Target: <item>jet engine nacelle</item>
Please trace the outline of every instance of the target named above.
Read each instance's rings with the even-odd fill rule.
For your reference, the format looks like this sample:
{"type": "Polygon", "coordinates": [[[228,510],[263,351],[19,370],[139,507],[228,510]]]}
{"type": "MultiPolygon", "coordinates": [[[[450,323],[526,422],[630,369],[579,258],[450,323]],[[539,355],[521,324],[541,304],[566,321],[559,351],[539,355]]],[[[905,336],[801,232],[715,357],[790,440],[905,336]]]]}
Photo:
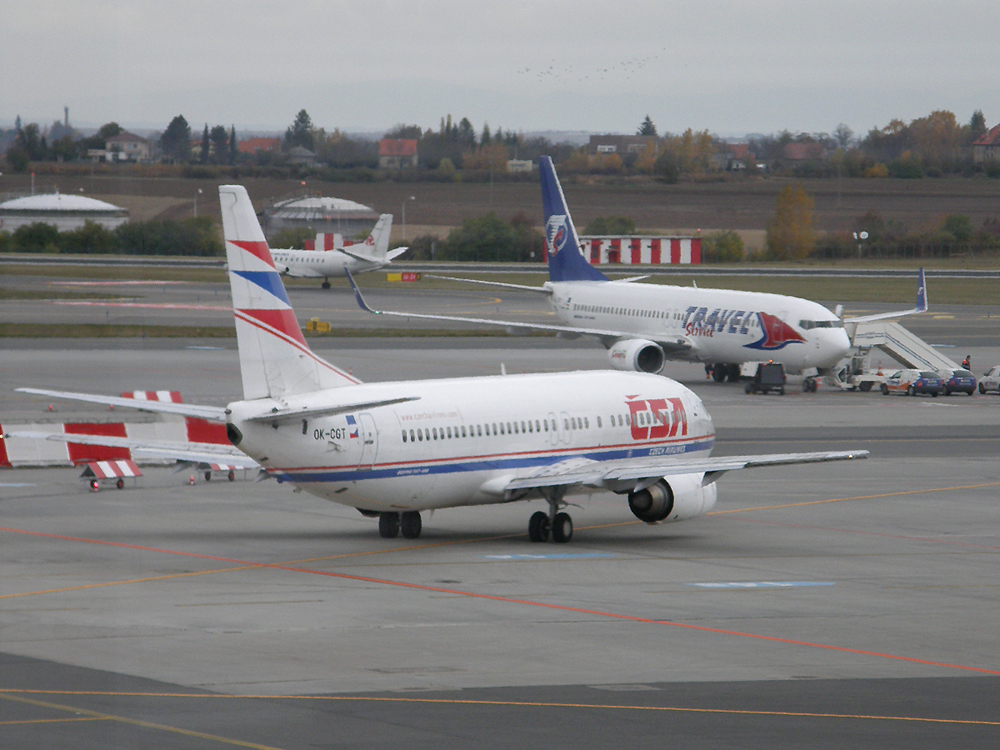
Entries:
{"type": "Polygon", "coordinates": [[[665,360],[664,350],[656,342],[640,339],[626,339],[617,342],[608,350],[611,367],[618,370],[650,373],[655,375],[662,370],[665,360]]]}
{"type": "Polygon", "coordinates": [[[717,489],[714,482],[702,487],[703,473],[672,476],[668,479],[661,479],[646,489],[629,492],[628,497],[629,508],[639,520],[651,524],[681,521],[696,517],[706,513],[714,507],[717,497],[717,489]]]}

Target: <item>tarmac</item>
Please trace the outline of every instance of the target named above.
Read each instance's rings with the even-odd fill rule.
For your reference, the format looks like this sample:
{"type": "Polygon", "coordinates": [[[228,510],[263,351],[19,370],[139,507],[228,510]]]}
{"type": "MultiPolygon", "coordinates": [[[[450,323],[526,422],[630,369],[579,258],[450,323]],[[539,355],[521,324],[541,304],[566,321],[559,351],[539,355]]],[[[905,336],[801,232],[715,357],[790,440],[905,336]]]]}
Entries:
{"type": "MultiPolygon", "coordinates": [[[[189,474],[151,467],[135,488],[89,492],[74,468],[18,469],[0,472],[0,748],[467,747],[895,748],[988,747],[1000,738],[1000,651],[997,647],[1000,396],[913,398],[837,392],[748,397],[738,385],[706,382],[701,366],[670,362],[665,373],[696,389],[715,419],[721,454],[856,448],[872,451],[867,461],[732,472],[719,479],[719,503],[711,515],[681,524],[648,526],[634,520],[621,496],[580,497],[569,545],[530,544],[525,527],[538,502],[426,513],[419,540],[381,540],[371,519],[270,481],[188,481],[189,474]]],[[[123,418],[121,410],[55,403],[12,392],[19,385],[116,394],[125,390],[179,390],[190,403],[224,404],[241,393],[233,340],[0,340],[0,422],[123,418]]],[[[586,340],[455,338],[311,339],[316,351],[367,381],[413,378],[604,368],[605,351],[586,340]]],[[[977,374],[1000,360],[1000,340],[984,309],[956,308],[938,320],[921,316],[931,340],[973,355],[977,374]]]]}

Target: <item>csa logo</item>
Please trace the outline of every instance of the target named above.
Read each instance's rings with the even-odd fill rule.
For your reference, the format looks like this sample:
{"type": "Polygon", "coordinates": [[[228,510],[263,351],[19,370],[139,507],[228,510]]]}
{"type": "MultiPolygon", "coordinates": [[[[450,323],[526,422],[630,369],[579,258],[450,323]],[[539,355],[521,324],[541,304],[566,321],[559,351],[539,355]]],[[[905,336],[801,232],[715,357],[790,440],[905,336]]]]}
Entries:
{"type": "Polygon", "coordinates": [[[569,234],[567,224],[567,217],[564,215],[551,215],[546,225],[546,239],[548,246],[548,253],[553,256],[557,254],[565,247],[569,234]]]}
{"type": "Polygon", "coordinates": [[[349,414],[346,419],[349,431],[349,438],[353,439],[357,439],[359,436],[359,429],[356,421],[354,417],[349,414]]]}
{"type": "Polygon", "coordinates": [[[635,440],[647,440],[669,437],[686,436],[688,432],[688,418],[682,400],[678,398],[638,400],[633,397],[628,397],[626,404],[630,412],[631,437],[635,440]]]}

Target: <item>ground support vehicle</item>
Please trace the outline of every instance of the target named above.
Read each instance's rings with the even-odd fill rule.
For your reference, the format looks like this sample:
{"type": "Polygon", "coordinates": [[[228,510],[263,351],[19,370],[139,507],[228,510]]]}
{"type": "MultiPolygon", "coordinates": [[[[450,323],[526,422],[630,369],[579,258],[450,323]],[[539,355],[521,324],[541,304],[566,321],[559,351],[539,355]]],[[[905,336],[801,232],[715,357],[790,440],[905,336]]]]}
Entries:
{"type": "Polygon", "coordinates": [[[880,388],[883,395],[888,395],[893,393],[910,396],[929,394],[936,397],[945,391],[942,379],[934,372],[905,369],[896,372],[891,377],[881,384],[880,388]]]}
{"type": "Polygon", "coordinates": [[[941,372],[944,388],[944,395],[948,396],[954,393],[965,393],[972,397],[975,394],[977,382],[975,377],[967,370],[959,369],[957,370],[941,372]]]}
{"type": "Polygon", "coordinates": [[[990,369],[978,382],[978,390],[980,394],[986,394],[987,392],[994,391],[1000,393],[1000,364],[990,369]]]}
{"type": "Polygon", "coordinates": [[[758,393],[765,394],[771,392],[776,392],[780,395],[784,395],[787,378],[782,364],[771,362],[767,363],[760,363],[752,380],[746,385],[745,389],[748,394],[758,393]]]}

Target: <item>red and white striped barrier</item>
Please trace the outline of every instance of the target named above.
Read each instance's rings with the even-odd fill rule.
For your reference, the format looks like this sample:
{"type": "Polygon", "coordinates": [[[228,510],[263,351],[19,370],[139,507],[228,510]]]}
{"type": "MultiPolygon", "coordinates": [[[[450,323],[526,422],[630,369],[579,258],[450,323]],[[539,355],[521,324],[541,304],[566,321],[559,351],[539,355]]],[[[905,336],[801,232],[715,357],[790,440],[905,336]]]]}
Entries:
{"type": "MultiPolygon", "coordinates": [[[[46,423],[7,425],[0,424],[0,436],[6,431],[67,435],[101,435],[147,441],[183,443],[187,442],[229,445],[224,425],[196,418],[162,415],[158,421],[138,423],[119,422],[111,423],[68,423],[60,424],[46,423]]],[[[12,437],[6,439],[0,438],[0,467],[80,465],[95,461],[132,460],[129,449],[56,441],[12,437]]],[[[169,401],[182,404],[180,393],[175,391],[135,391],[123,393],[122,397],[150,401],[169,401]]],[[[144,463],[168,464],[172,462],[164,459],[143,459],[144,463]]]]}
{"type": "Polygon", "coordinates": [[[582,237],[581,242],[585,255],[592,265],[616,264],[629,265],[684,265],[701,263],[701,237],[582,237]]]}
{"type": "Polygon", "coordinates": [[[105,479],[135,477],[142,476],[142,472],[136,464],[130,460],[121,459],[123,460],[89,462],[83,474],[84,477],[99,479],[105,479]]]}

